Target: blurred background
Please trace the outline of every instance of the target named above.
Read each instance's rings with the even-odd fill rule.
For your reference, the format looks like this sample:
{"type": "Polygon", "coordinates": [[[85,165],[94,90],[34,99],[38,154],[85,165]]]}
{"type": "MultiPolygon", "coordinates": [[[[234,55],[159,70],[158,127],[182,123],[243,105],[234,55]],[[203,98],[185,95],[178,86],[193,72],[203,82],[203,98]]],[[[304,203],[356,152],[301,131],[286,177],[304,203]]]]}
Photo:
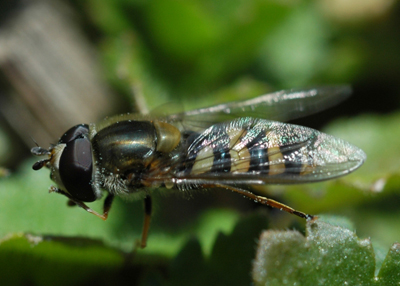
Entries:
{"type": "MultiPolygon", "coordinates": [[[[372,237],[374,243],[386,249],[400,237],[399,210],[400,156],[400,3],[395,0],[321,0],[307,1],[285,0],[236,0],[222,1],[200,0],[82,0],[78,1],[8,0],[0,3],[0,237],[17,233],[31,233],[73,237],[80,236],[98,239],[120,249],[129,250],[141,231],[142,209],[141,203],[116,202],[106,224],[79,209],[67,209],[64,197],[45,192],[51,183],[45,170],[34,172],[30,169],[35,160],[28,151],[37,143],[46,148],[74,124],[95,122],[109,115],[128,112],[147,112],[174,101],[188,109],[248,98],[277,90],[337,84],[350,84],[354,90],[353,97],[330,110],[293,122],[317,129],[347,140],[365,151],[368,157],[366,164],[356,173],[337,181],[287,188],[277,187],[260,190],[306,213],[328,213],[350,217],[361,237],[372,237]]],[[[174,256],[190,237],[198,237],[205,253],[211,252],[214,239],[219,231],[231,231],[239,217],[246,213],[266,210],[229,192],[220,191],[194,195],[190,199],[173,196],[156,195],[154,225],[149,240],[149,253],[174,256]]],[[[299,226],[304,222],[274,211],[269,215],[270,225],[281,228],[299,226]]],[[[101,209],[101,203],[94,206],[101,209]]]]}

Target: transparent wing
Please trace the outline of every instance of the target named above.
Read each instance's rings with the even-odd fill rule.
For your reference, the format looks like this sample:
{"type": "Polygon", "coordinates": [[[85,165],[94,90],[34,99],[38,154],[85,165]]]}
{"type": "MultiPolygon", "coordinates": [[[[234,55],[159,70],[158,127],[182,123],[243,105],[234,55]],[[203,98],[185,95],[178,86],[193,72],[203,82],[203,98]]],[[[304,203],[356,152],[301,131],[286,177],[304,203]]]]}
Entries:
{"type": "Polygon", "coordinates": [[[163,179],[172,181],[178,185],[184,186],[221,183],[226,184],[284,184],[320,181],[338,177],[349,173],[361,166],[366,158],[365,153],[358,148],[342,140],[306,127],[260,119],[248,118],[240,118],[231,121],[214,125],[199,134],[194,132],[185,141],[178,160],[173,165],[173,170],[163,179]]]}
{"type": "Polygon", "coordinates": [[[230,120],[237,117],[253,117],[281,121],[286,121],[312,114],[330,107],[346,99],[351,93],[351,87],[344,85],[338,86],[330,86],[298,90],[285,90],[267,94],[251,99],[243,101],[237,101],[204,108],[197,109],[172,115],[166,116],[166,120],[177,121],[181,121],[187,124],[200,127],[209,126],[214,123],[230,120]]]}

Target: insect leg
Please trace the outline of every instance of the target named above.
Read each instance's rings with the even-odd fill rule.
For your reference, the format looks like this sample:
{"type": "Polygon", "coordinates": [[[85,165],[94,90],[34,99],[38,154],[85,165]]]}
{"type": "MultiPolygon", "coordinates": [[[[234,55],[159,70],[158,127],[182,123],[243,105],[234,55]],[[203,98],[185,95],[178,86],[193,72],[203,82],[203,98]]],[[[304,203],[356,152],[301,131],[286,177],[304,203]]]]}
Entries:
{"type": "Polygon", "coordinates": [[[270,206],[287,212],[308,220],[314,218],[314,216],[296,210],[286,205],[279,202],[262,196],[256,195],[249,191],[228,185],[218,184],[214,186],[217,187],[225,188],[243,195],[253,200],[262,204],[270,206]]]}
{"type": "Polygon", "coordinates": [[[111,207],[113,200],[114,196],[111,194],[109,194],[106,198],[104,202],[103,209],[103,213],[102,215],[98,213],[90,208],[84,203],[80,201],[74,200],[72,200],[73,202],[88,212],[93,214],[105,221],[107,219],[109,211],[111,207]]]}
{"type": "Polygon", "coordinates": [[[113,201],[114,197],[115,196],[109,193],[105,200],[104,199],[103,210],[103,214],[104,220],[107,219],[109,211],[110,211],[113,201]]]}
{"type": "Polygon", "coordinates": [[[104,211],[102,215],[88,207],[86,204],[81,201],[76,200],[72,198],[69,194],[64,191],[53,186],[51,186],[49,190],[50,193],[54,192],[55,193],[61,194],[65,196],[69,199],[68,204],[70,206],[77,205],[85,210],[90,213],[95,215],[103,220],[107,220],[109,210],[110,210],[113,199],[113,195],[109,194],[105,200],[104,205],[104,211]]]}
{"type": "Polygon", "coordinates": [[[144,221],[141,240],[140,246],[141,248],[145,248],[147,243],[147,239],[151,221],[152,207],[152,200],[150,195],[148,193],[144,199],[144,213],[145,211],[144,217],[144,221]]]}

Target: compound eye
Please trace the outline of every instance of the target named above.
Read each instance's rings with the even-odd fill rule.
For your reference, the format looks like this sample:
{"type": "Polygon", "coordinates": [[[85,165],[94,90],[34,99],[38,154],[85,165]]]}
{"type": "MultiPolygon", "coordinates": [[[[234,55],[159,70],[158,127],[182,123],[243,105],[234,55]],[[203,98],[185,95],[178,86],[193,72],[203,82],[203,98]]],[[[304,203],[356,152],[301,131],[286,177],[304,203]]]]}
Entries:
{"type": "MultiPolygon", "coordinates": [[[[68,142],[65,147],[60,158],[59,169],[61,180],[67,191],[74,199],[85,202],[91,202],[96,200],[96,196],[91,184],[92,176],[92,152],[91,143],[89,139],[80,134],[80,137],[68,142]]],[[[70,131],[73,129],[70,129],[63,137],[70,131]]]]}
{"type": "Polygon", "coordinates": [[[89,126],[86,124],[79,124],[69,129],[60,139],[58,143],[67,143],[72,141],[79,137],[83,137],[85,135],[89,134],[89,126]]]}

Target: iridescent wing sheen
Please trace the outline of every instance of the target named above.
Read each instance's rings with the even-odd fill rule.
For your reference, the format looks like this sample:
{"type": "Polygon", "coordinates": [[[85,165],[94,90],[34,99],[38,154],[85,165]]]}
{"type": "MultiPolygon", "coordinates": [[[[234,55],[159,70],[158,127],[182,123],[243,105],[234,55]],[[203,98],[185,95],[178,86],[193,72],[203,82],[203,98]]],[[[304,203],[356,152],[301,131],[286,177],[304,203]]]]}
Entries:
{"type": "Polygon", "coordinates": [[[251,117],[282,121],[287,121],[308,115],[325,109],[335,105],[347,98],[351,93],[351,88],[346,85],[340,85],[336,86],[328,86],[316,88],[296,90],[296,89],[280,91],[263,95],[249,100],[226,103],[210,107],[202,108],[171,115],[165,117],[165,120],[170,121],[180,122],[184,125],[202,128],[220,122],[239,117],[251,117]]]}
{"type": "Polygon", "coordinates": [[[341,176],[350,173],[362,165],[366,158],[365,153],[358,148],[342,140],[306,127],[266,120],[246,117],[216,124],[200,133],[191,133],[182,144],[182,149],[171,170],[168,180],[180,186],[201,185],[220,183],[227,184],[284,184],[321,181],[341,176]]]}

